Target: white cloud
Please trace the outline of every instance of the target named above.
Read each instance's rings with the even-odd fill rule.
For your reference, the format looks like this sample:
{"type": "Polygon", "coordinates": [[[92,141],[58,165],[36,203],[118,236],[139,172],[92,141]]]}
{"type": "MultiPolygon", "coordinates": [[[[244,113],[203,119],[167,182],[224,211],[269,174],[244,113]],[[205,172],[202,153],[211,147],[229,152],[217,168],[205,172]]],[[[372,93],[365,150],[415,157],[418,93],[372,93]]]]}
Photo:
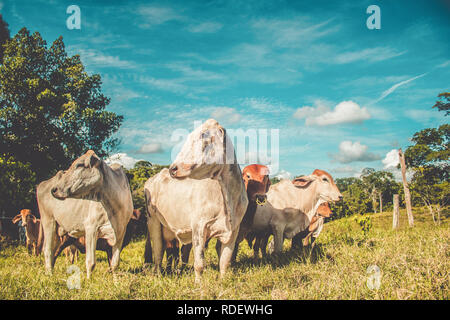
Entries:
{"type": "Polygon", "coordinates": [[[439,111],[432,109],[427,110],[421,109],[409,109],[405,111],[404,112],[405,116],[418,122],[422,123],[426,123],[432,120],[437,120],[442,119],[442,114],[439,114],[439,111]]]}
{"type": "Polygon", "coordinates": [[[151,77],[144,77],[140,80],[145,84],[149,84],[151,86],[161,90],[168,91],[176,93],[182,93],[187,91],[188,87],[185,85],[181,83],[180,79],[158,79],[151,77]]]}
{"type": "Polygon", "coordinates": [[[136,159],[130,156],[129,156],[125,153],[119,153],[111,155],[109,158],[105,158],[105,162],[109,165],[114,164],[112,163],[117,163],[121,165],[127,169],[129,169],[133,168],[136,163],[143,159],[136,159]]]}
{"type": "Polygon", "coordinates": [[[141,6],[138,10],[138,14],[145,18],[145,22],[138,26],[144,29],[148,29],[154,25],[159,25],[169,21],[178,20],[184,19],[183,17],[177,13],[172,9],[167,7],[149,6],[141,6]]]}
{"type": "Polygon", "coordinates": [[[163,151],[162,147],[160,143],[147,143],[149,144],[142,145],[136,153],[139,154],[144,154],[159,153],[163,151]]]}
{"type": "Polygon", "coordinates": [[[341,163],[347,163],[359,161],[364,161],[362,162],[380,160],[381,156],[368,152],[368,146],[363,145],[359,142],[346,141],[342,141],[339,146],[339,153],[335,154],[330,154],[331,158],[341,163]]]}
{"type": "Polygon", "coordinates": [[[349,63],[361,60],[365,60],[371,62],[375,62],[389,59],[398,56],[402,55],[407,51],[398,52],[388,47],[378,47],[365,49],[359,51],[355,51],[345,52],[337,55],[335,59],[335,63],[342,64],[349,63]]]}
{"type": "Polygon", "coordinates": [[[242,106],[248,107],[254,110],[258,111],[258,113],[275,113],[279,114],[280,113],[291,112],[291,108],[288,107],[278,102],[274,102],[269,100],[270,99],[262,98],[245,98],[242,102],[242,106]]]}
{"type": "Polygon", "coordinates": [[[362,168],[357,169],[350,166],[343,166],[345,167],[340,167],[332,169],[331,172],[347,177],[351,176],[352,177],[359,178],[361,174],[362,170],[362,168]]]}
{"type": "Polygon", "coordinates": [[[292,175],[291,173],[285,170],[280,170],[278,174],[274,176],[276,177],[274,178],[283,179],[291,179],[292,175]]]}
{"type": "Polygon", "coordinates": [[[128,68],[134,68],[137,66],[134,62],[123,60],[119,56],[114,56],[106,55],[99,51],[94,49],[89,49],[81,48],[74,46],[68,46],[68,52],[72,55],[79,54],[82,61],[89,67],[112,67],[125,69],[128,68]]]}
{"type": "Polygon", "coordinates": [[[281,47],[299,47],[330,34],[338,31],[339,27],[336,23],[331,23],[334,19],[329,19],[319,23],[314,24],[306,17],[297,17],[291,20],[269,19],[260,19],[253,22],[252,27],[258,31],[259,37],[265,40],[269,39],[272,44],[281,47]]]}
{"type": "Polygon", "coordinates": [[[366,107],[361,107],[356,103],[352,101],[342,101],[332,110],[322,104],[319,104],[315,107],[306,106],[301,108],[298,108],[294,114],[294,117],[298,119],[305,119],[305,125],[315,125],[322,126],[339,124],[344,123],[360,123],[371,118],[371,115],[366,107]]]}
{"type": "Polygon", "coordinates": [[[187,29],[191,32],[194,33],[214,33],[220,30],[223,26],[222,24],[215,22],[206,22],[191,26],[187,29]]]}
{"type": "Polygon", "coordinates": [[[397,166],[399,163],[398,149],[393,149],[387,153],[385,157],[382,161],[385,170],[386,169],[397,168],[397,166]]]}
{"type": "Polygon", "coordinates": [[[217,73],[205,70],[194,69],[189,65],[185,63],[176,62],[165,65],[170,69],[182,73],[185,77],[181,79],[184,81],[204,81],[217,80],[221,80],[225,77],[217,73]]]}
{"type": "MultiPolygon", "coordinates": [[[[385,157],[382,161],[384,170],[391,172],[394,176],[394,179],[399,182],[403,181],[402,180],[402,176],[401,171],[397,166],[399,163],[398,149],[393,149],[387,153],[385,157]]],[[[406,177],[407,181],[411,181],[412,177],[413,177],[414,171],[411,169],[407,169],[406,172],[406,177]]]]}
{"type": "Polygon", "coordinates": [[[217,107],[211,112],[211,117],[220,120],[229,124],[233,124],[238,122],[241,120],[241,116],[234,108],[226,107],[217,107]]]}

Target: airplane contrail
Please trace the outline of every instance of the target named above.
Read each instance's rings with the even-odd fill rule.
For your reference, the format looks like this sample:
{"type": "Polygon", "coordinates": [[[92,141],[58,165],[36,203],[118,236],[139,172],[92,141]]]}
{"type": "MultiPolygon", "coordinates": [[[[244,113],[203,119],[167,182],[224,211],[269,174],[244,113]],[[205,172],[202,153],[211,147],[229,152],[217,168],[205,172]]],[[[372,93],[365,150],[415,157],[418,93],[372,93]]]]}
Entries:
{"type": "Polygon", "coordinates": [[[388,89],[384,91],[378,99],[371,104],[376,103],[380,101],[392,93],[399,87],[404,85],[415,80],[424,76],[428,74],[428,72],[427,72],[409,79],[405,80],[394,85],[388,89]]]}

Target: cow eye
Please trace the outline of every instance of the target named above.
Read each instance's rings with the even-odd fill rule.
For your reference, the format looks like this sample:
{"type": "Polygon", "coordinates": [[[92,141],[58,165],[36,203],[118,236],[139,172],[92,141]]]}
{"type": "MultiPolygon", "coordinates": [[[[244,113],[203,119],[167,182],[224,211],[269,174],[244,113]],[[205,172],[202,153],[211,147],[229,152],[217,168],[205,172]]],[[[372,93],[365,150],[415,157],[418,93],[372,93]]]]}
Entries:
{"type": "Polygon", "coordinates": [[[207,131],[203,132],[201,134],[201,139],[207,139],[209,136],[209,132],[207,131]]]}
{"type": "Polygon", "coordinates": [[[328,179],[326,178],[321,179],[325,182],[328,182],[328,179]]]}
{"type": "Polygon", "coordinates": [[[84,162],[81,162],[77,164],[76,167],[77,168],[84,167],[84,162]]]}
{"type": "Polygon", "coordinates": [[[250,178],[252,177],[248,174],[247,173],[247,178],[251,179],[250,178]]]}

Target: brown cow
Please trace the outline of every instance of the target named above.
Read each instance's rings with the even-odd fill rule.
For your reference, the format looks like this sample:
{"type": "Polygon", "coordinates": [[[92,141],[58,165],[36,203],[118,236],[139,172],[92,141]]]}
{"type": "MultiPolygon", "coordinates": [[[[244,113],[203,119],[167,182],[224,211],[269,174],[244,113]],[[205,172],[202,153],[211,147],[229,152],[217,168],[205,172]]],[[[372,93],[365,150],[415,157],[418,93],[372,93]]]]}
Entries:
{"type": "Polygon", "coordinates": [[[26,244],[29,254],[32,254],[32,247],[36,257],[39,253],[38,246],[38,241],[40,230],[40,219],[38,219],[32,214],[31,210],[27,209],[22,209],[19,214],[15,216],[12,220],[14,224],[21,220],[22,220],[22,225],[26,230],[26,244]]]}
{"type": "Polygon", "coordinates": [[[332,177],[325,171],[316,169],[311,175],[298,177],[293,180],[282,180],[278,183],[270,188],[267,194],[267,203],[263,206],[257,207],[251,230],[253,234],[266,238],[270,234],[274,234],[274,252],[281,253],[284,239],[291,239],[297,234],[307,229],[320,204],[324,202],[334,201],[338,201],[342,199],[342,195],[334,182],[332,177]]]}
{"type": "Polygon", "coordinates": [[[332,213],[329,204],[326,202],[320,205],[317,211],[317,214],[312,218],[308,229],[300,233],[292,239],[292,247],[298,246],[298,241],[301,239],[303,246],[307,246],[310,238],[312,239],[311,244],[311,248],[313,248],[315,244],[315,241],[320,233],[323,227],[324,219],[330,217],[332,213]],[[294,243],[297,241],[297,244],[294,243]]]}

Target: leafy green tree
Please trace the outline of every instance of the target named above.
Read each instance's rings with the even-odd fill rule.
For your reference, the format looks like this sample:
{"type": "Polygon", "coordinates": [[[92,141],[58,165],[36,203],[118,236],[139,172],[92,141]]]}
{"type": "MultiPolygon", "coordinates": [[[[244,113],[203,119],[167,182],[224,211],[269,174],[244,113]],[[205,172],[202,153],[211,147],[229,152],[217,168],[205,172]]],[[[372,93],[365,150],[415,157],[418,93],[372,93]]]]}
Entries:
{"type": "Polygon", "coordinates": [[[281,181],[278,177],[273,177],[270,179],[271,185],[273,185],[281,181]]]}
{"type": "Polygon", "coordinates": [[[145,206],[144,189],[144,185],[147,180],[158,173],[164,168],[168,168],[168,165],[154,165],[147,161],[138,161],[133,168],[127,171],[127,174],[129,178],[130,186],[132,193],[133,201],[135,209],[144,208],[145,206]]]}
{"type": "Polygon", "coordinates": [[[333,219],[338,219],[347,216],[357,214],[361,215],[365,213],[370,212],[371,208],[370,203],[370,198],[368,194],[365,186],[361,179],[355,178],[338,178],[335,182],[341,192],[343,196],[343,201],[336,202],[331,204],[331,209],[334,214],[330,217],[333,219]]]}
{"type": "Polygon", "coordinates": [[[2,62],[4,49],[3,46],[10,38],[10,33],[8,28],[8,24],[4,21],[2,16],[0,13],[0,65],[2,62]]]}
{"type": "Polygon", "coordinates": [[[446,116],[450,114],[450,92],[445,92],[438,95],[439,100],[437,101],[433,107],[434,108],[438,108],[439,111],[444,111],[446,112],[446,116]],[[445,99],[446,101],[443,100],[445,99]]]}
{"type": "MultiPolygon", "coordinates": [[[[405,159],[407,166],[414,171],[411,186],[413,192],[429,209],[435,221],[435,211],[438,215],[438,219],[437,223],[440,223],[440,213],[443,207],[449,204],[449,175],[450,169],[449,165],[450,149],[450,124],[444,124],[436,128],[427,128],[415,133],[411,140],[414,144],[408,147],[405,151],[405,159]]],[[[446,98],[447,102],[439,101],[433,106],[444,112],[446,117],[449,113],[449,101],[450,93],[442,93],[437,96],[441,99],[446,98]]]]}
{"type": "Polygon", "coordinates": [[[0,216],[11,216],[17,214],[19,209],[26,208],[33,208],[34,198],[35,193],[34,190],[36,182],[36,178],[35,174],[31,169],[30,163],[23,163],[18,161],[12,157],[4,155],[0,155],[0,191],[1,195],[0,200],[0,216]]]}
{"type": "MultiPolygon", "coordinates": [[[[20,168],[24,165],[37,182],[50,177],[57,170],[67,168],[73,160],[89,149],[93,149],[101,157],[106,157],[119,141],[111,136],[119,129],[123,116],[104,110],[111,100],[101,93],[101,79],[99,75],[88,75],[78,55],[69,57],[66,52],[62,37],[57,38],[49,48],[38,32],[31,34],[26,28],[22,28],[18,33],[3,46],[4,50],[3,62],[0,66],[0,147],[5,168],[14,179],[4,179],[4,187],[9,190],[16,190],[17,179],[26,179],[25,171],[20,168]]],[[[29,196],[22,189],[16,193],[24,199],[29,196]]],[[[8,197],[1,197],[3,202],[7,202],[8,197]]],[[[0,203],[4,207],[4,203],[0,203]]]]}

